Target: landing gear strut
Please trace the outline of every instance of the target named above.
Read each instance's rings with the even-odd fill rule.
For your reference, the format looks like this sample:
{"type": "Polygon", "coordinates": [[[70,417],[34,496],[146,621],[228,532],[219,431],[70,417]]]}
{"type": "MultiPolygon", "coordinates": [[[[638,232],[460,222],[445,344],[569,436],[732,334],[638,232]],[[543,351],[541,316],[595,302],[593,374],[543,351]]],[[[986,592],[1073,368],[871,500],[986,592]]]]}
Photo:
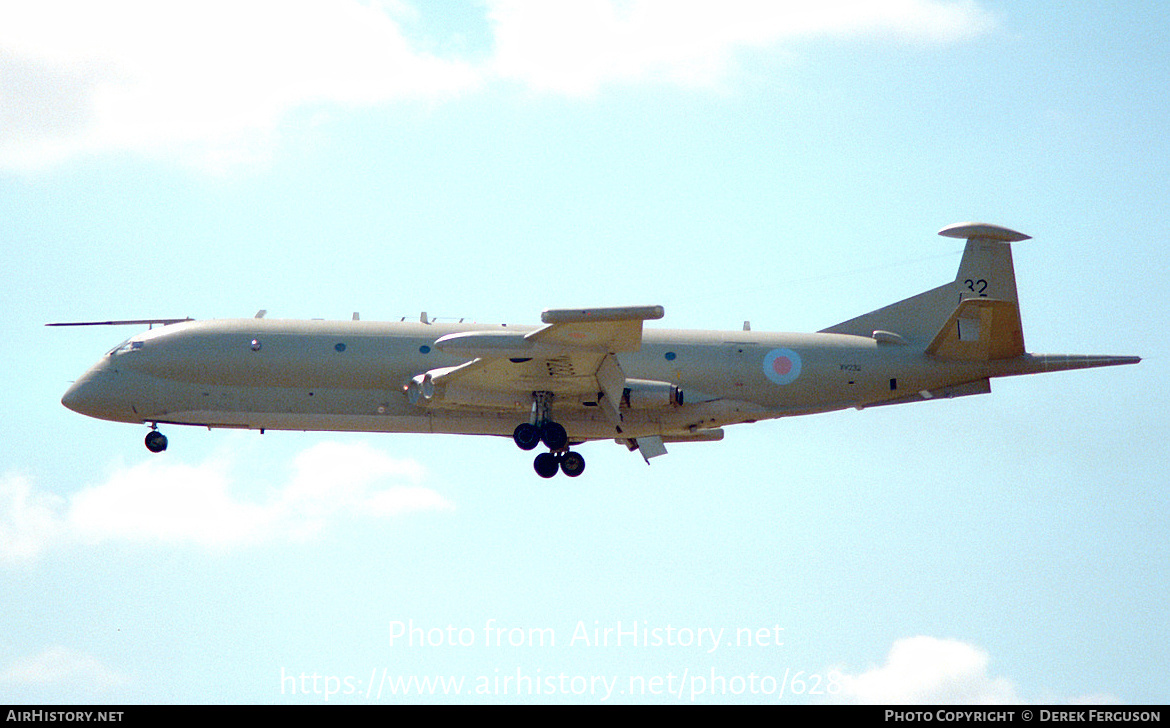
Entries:
{"type": "Polygon", "coordinates": [[[550,392],[533,392],[532,414],[529,422],[518,424],[513,433],[513,439],[517,446],[524,450],[531,450],[541,443],[549,448],[549,452],[537,455],[534,461],[534,469],[542,478],[551,478],[560,470],[570,477],[577,477],[583,472],[585,465],[584,458],[578,453],[568,450],[569,438],[564,426],[554,421],[551,415],[551,406],[554,395],[550,392]]]}
{"type": "Polygon", "coordinates": [[[168,441],[165,435],[157,430],[157,425],[155,425],[150,432],[148,432],[145,438],[145,445],[150,452],[155,453],[163,452],[167,449],[168,441]]]}

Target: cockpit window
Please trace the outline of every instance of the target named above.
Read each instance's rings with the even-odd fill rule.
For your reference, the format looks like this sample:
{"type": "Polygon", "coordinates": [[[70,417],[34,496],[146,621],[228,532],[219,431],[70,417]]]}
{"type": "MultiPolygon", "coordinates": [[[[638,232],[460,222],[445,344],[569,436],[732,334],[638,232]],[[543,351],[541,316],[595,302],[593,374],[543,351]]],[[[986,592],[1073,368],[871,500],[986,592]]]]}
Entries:
{"type": "Polygon", "coordinates": [[[141,349],[144,345],[144,342],[140,340],[137,341],[129,339],[124,342],[109,352],[109,356],[117,356],[141,349]]]}
{"type": "Polygon", "coordinates": [[[110,356],[121,356],[125,353],[142,349],[144,342],[133,342],[129,341],[117,346],[118,348],[110,352],[110,356]]]}

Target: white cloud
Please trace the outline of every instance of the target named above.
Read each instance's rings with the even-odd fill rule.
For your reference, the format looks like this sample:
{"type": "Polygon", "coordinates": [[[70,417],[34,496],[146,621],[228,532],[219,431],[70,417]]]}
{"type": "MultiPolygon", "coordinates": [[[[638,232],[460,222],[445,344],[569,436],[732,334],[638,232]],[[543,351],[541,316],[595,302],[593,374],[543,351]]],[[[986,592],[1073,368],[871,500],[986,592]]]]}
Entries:
{"type": "Polygon", "coordinates": [[[550,3],[543,0],[489,0],[489,15],[496,30],[496,55],[492,62],[494,72],[537,89],[575,95],[592,93],[604,84],[662,80],[692,86],[710,86],[725,76],[735,53],[744,49],[765,49],[797,38],[887,35],[914,42],[955,42],[983,33],[994,25],[992,16],[974,3],[939,0],[764,0],[665,0],[589,0],[571,3],[550,3]]]}
{"type": "Polygon", "coordinates": [[[118,541],[188,542],[210,547],[223,547],[260,539],[270,531],[278,515],[272,503],[258,504],[241,501],[231,494],[233,483],[227,471],[228,461],[214,460],[195,465],[155,458],[117,471],[103,484],[82,490],[70,498],[68,509],[62,514],[63,530],[73,539],[89,544],[118,541]]]}
{"type": "Polygon", "coordinates": [[[36,167],[78,154],[127,149],[203,162],[256,155],[255,146],[270,141],[286,114],[308,105],[365,106],[400,98],[435,98],[462,90],[478,82],[477,73],[465,63],[440,59],[411,49],[394,17],[381,6],[351,0],[206,0],[197,4],[161,3],[150,0],[115,0],[99,3],[71,0],[40,0],[34,3],[0,4],[0,120],[11,131],[0,144],[0,164],[9,167],[36,167]]]}
{"type": "MultiPolygon", "coordinates": [[[[989,669],[991,661],[988,653],[979,647],[957,640],[918,636],[895,641],[883,665],[855,675],[839,670],[841,690],[837,697],[854,703],[869,704],[908,704],[983,705],[1025,704],[1013,682],[1007,678],[994,676],[989,669]]],[[[1097,694],[1064,701],[1049,699],[1041,701],[1050,705],[1064,702],[1074,704],[1111,704],[1119,702],[1113,695],[1097,694]]]]}
{"type": "Polygon", "coordinates": [[[6,473],[0,477],[0,563],[26,561],[40,554],[46,543],[58,539],[63,526],[59,515],[65,500],[50,493],[37,492],[28,478],[18,473],[6,473]]]}
{"type": "Polygon", "coordinates": [[[486,18],[494,35],[494,54],[477,62],[438,57],[413,46],[402,27],[418,21],[420,11],[400,0],[209,0],[196,4],[134,0],[41,0],[0,6],[0,169],[37,169],[80,155],[128,150],[218,171],[268,158],[290,120],[311,117],[298,111],[375,106],[403,99],[442,99],[502,79],[540,91],[575,95],[588,94],[607,84],[657,82],[710,87],[724,78],[739,51],[771,49],[787,39],[889,35],[910,42],[956,42],[984,32],[995,24],[992,15],[971,0],[605,0],[583,0],[567,3],[538,0],[486,0],[486,18]]]}
{"type": "Polygon", "coordinates": [[[294,461],[296,475],[281,494],[276,510],[284,522],[297,524],[298,534],[305,535],[318,531],[332,519],[345,514],[364,514],[374,517],[384,517],[417,510],[443,510],[453,506],[435,491],[425,487],[397,485],[379,489],[373,485],[381,479],[405,480],[416,484],[425,475],[422,467],[413,460],[395,460],[368,446],[354,446],[325,442],[303,452],[294,461]]]}
{"type": "Polygon", "coordinates": [[[31,687],[54,685],[68,685],[93,690],[100,690],[119,686],[129,682],[127,677],[103,664],[91,655],[61,646],[52,646],[35,655],[18,659],[0,669],[0,685],[31,687]]]}
{"type": "Polygon", "coordinates": [[[992,677],[988,672],[989,656],[984,650],[960,641],[919,636],[899,640],[894,643],[884,665],[855,676],[846,674],[842,678],[842,696],[866,704],[1016,704],[1021,702],[1011,682],[1003,678],[992,677]]]}
{"type": "Polygon", "coordinates": [[[273,489],[259,502],[237,496],[237,479],[231,474],[232,458],[220,456],[194,465],[156,457],[116,471],[104,483],[83,489],[66,499],[36,489],[29,479],[13,473],[0,477],[0,564],[28,562],[50,548],[70,543],[95,545],[110,542],[188,543],[215,550],[281,539],[304,539],[331,525],[361,518],[383,518],[414,511],[451,509],[453,505],[433,489],[419,485],[425,474],[421,466],[411,460],[396,460],[367,445],[324,442],[307,449],[294,459],[292,475],[286,484],[273,489]]]}

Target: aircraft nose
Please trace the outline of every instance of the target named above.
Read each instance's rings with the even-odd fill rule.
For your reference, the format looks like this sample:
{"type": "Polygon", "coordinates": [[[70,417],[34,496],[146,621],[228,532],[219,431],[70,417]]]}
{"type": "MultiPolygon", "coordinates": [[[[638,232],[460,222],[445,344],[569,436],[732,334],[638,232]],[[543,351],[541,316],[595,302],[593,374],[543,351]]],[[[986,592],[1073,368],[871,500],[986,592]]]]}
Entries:
{"type": "Polygon", "coordinates": [[[84,374],[70,386],[61,399],[61,403],[69,409],[81,414],[101,419],[120,421],[125,420],[130,413],[129,408],[120,399],[111,379],[112,374],[103,363],[99,363],[84,374]]]}
{"type": "Polygon", "coordinates": [[[73,383],[61,398],[62,405],[75,412],[83,413],[81,409],[83,397],[79,380],[73,383]]]}
{"type": "Polygon", "coordinates": [[[93,374],[91,370],[86,372],[83,376],[72,384],[62,397],[61,402],[67,408],[81,414],[93,416],[98,409],[97,405],[96,388],[93,383],[93,374]]]}

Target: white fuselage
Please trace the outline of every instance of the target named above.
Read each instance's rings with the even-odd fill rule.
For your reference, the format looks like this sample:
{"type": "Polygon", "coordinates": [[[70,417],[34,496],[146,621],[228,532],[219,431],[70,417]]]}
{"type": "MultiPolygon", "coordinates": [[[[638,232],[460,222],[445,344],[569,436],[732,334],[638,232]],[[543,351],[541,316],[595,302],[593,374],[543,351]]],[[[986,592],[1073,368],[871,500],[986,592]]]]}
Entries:
{"type": "MultiPolygon", "coordinates": [[[[63,404],[81,413],[111,421],[165,423],[251,429],[334,430],[510,435],[517,424],[528,419],[532,401],[530,392],[500,395],[483,405],[412,404],[404,389],[414,376],[432,369],[463,364],[467,358],[443,353],[434,343],[446,334],[473,331],[531,331],[537,327],[391,322],[234,319],[185,322],[144,331],[102,358],[64,395],[63,404]]],[[[917,394],[1005,374],[1026,373],[985,362],[940,362],[925,355],[921,346],[852,335],[660,330],[646,329],[640,351],[617,355],[628,380],[671,383],[683,392],[682,404],[630,398],[621,414],[624,436],[686,437],[724,425],[917,398],[917,394]]],[[[554,402],[554,413],[574,441],[614,437],[614,429],[592,396],[554,402]]]]}
{"type": "Polygon", "coordinates": [[[1026,354],[1010,245],[1029,236],[985,223],[962,223],[944,228],[939,235],[967,240],[955,280],[812,334],[644,329],[644,323],[666,315],[661,305],[544,310],[541,326],[474,325],[396,322],[247,319],[197,321],[173,319],[64,323],[50,325],[167,324],[137,335],[105,356],[66,392],[62,403],[80,413],[113,421],[153,424],[144,442],[153,453],[168,447],[158,423],[257,429],[414,432],[511,436],[520,449],[548,448],[535,457],[534,470],[543,477],[581,475],[585,460],[569,447],[588,440],[615,439],[649,459],[666,453],[664,442],[720,440],[725,425],[818,412],[988,393],[992,377],[1138,363],[1136,356],[1026,354]]]}

